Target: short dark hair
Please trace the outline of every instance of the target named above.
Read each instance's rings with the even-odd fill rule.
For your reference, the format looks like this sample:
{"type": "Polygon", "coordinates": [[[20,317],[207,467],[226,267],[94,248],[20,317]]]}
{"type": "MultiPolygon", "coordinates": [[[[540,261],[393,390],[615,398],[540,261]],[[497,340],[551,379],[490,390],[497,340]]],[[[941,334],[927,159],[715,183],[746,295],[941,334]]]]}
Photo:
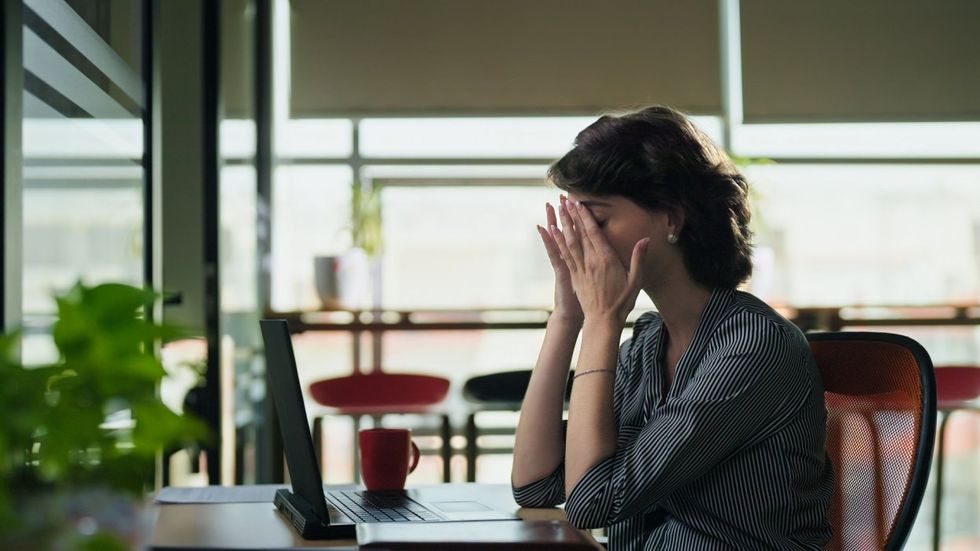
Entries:
{"type": "Polygon", "coordinates": [[[571,150],[551,165],[548,171],[549,181],[562,190],[596,196],[622,196],[651,211],[679,210],[684,213],[685,221],[678,240],[686,267],[694,281],[711,288],[735,288],[749,277],[752,273],[750,216],[747,181],[724,151],[718,147],[683,114],[669,107],[651,106],[632,113],[603,116],[578,134],[571,150]]]}

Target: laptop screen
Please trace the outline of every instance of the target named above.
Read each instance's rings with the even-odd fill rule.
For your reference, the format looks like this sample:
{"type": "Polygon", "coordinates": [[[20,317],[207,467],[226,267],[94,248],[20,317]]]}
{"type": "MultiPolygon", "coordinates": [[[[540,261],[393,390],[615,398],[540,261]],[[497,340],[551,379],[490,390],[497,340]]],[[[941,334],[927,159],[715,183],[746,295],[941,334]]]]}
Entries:
{"type": "Polygon", "coordinates": [[[293,492],[307,502],[319,518],[328,523],[329,518],[323,491],[321,474],[318,466],[307,417],[288,325],[285,320],[259,320],[265,348],[266,365],[274,401],[278,414],[286,460],[292,482],[293,492]]]}

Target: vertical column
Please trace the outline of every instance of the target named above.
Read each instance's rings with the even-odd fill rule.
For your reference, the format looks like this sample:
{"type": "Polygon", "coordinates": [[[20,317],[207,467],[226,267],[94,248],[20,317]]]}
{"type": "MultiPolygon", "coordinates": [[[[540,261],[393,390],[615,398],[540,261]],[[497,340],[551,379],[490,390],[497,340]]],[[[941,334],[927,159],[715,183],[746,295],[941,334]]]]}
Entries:
{"type": "Polygon", "coordinates": [[[740,9],[739,0],[719,0],[721,82],[722,88],[721,92],[723,112],[723,141],[722,146],[729,152],[733,152],[733,129],[742,123],[743,115],[742,80],[740,25],[740,9]]]}
{"type": "MultiPolygon", "coordinates": [[[[272,182],[275,165],[274,146],[274,92],[273,57],[274,11],[273,0],[256,0],[255,33],[255,59],[254,84],[256,131],[256,157],[257,213],[258,297],[257,303],[260,315],[271,309],[271,259],[272,225],[271,216],[273,199],[272,182]]],[[[257,440],[257,481],[261,483],[279,483],[284,481],[284,465],[278,417],[272,397],[267,391],[263,405],[257,440]]],[[[271,385],[267,381],[266,388],[271,390],[271,385]]]]}
{"type": "MultiPolygon", "coordinates": [[[[157,145],[159,141],[159,76],[158,72],[159,64],[158,30],[159,22],[158,4],[156,0],[143,0],[142,49],[142,75],[145,90],[143,122],[144,157],[143,161],[144,179],[144,244],[144,286],[156,290],[161,290],[162,281],[161,218],[159,210],[161,202],[160,186],[153,183],[158,181],[157,145]]],[[[154,477],[154,488],[160,488],[170,483],[169,455],[165,449],[157,455],[154,477]]],[[[147,319],[158,321],[163,317],[163,300],[156,300],[145,312],[147,319]]],[[[160,354],[162,343],[153,343],[155,354],[160,354]]]]}
{"type": "Polygon", "coordinates": [[[23,238],[22,219],[22,125],[23,81],[22,40],[22,1],[5,1],[0,5],[0,66],[3,76],[0,86],[0,159],[0,259],[0,332],[8,331],[22,323],[22,242],[23,238]]]}
{"type": "Polygon", "coordinates": [[[205,376],[203,415],[213,434],[212,444],[206,449],[209,484],[221,484],[221,390],[222,348],[219,247],[220,218],[219,197],[220,192],[219,167],[219,126],[221,118],[220,69],[220,33],[219,0],[206,0],[203,4],[202,52],[203,64],[202,93],[203,114],[201,127],[203,152],[203,233],[204,271],[203,275],[205,336],[207,344],[207,370],[205,376]]]}
{"type": "Polygon", "coordinates": [[[202,397],[204,419],[213,434],[208,453],[208,480],[213,484],[220,483],[220,338],[217,258],[218,204],[217,66],[218,62],[217,0],[152,0],[153,23],[152,124],[152,168],[153,280],[156,286],[175,295],[162,309],[163,322],[179,325],[207,339],[207,370],[202,397]]]}
{"type": "MultiPolygon", "coordinates": [[[[152,198],[154,194],[153,173],[153,133],[154,64],[154,21],[152,0],[142,0],[141,19],[141,48],[142,78],[144,86],[143,136],[143,179],[144,185],[143,204],[144,208],[143,239],[143,280],[146,287],[156,289],[159,282],[156,271],[154,248],[155,215],[152,198]]],[[[149,319],[159,319],[160,300],[145,313],[149,319]]]]}

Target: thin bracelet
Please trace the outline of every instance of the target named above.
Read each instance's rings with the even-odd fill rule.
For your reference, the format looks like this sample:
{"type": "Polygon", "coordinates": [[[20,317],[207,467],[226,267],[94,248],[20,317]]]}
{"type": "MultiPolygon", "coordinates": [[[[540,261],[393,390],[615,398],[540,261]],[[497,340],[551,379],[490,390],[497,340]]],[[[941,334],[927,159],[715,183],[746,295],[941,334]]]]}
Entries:
{"type": "Polygon", "coordinates": [[[592,369],[584,371],[574,374],[573,380],[588,374],[602,372],[615,373],[615,369],[592,369]]]}

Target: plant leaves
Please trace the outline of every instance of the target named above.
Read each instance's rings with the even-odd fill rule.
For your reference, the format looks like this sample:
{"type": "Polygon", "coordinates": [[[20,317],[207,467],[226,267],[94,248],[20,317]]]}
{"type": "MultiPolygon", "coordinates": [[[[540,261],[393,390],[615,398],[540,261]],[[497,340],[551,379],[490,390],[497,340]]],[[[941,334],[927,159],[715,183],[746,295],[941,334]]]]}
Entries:
{"type": "Polygon", "coordinates": [[[157,386],[166,373],[160,360],[154,353],[153,342],[187,336],[187,331],[143,318],[144,307],[160,296],[155,292],[123,284],[111,283],[88,287],[80,282],[56,299],[58,318],[51,332],[60,357],[56,364],[27,369],[13,358],[18,334],[0,335],[0,476],[0,519],[10,517],[8,477],[52,488],[92,484],[138,493],[152,476],[155,454],[161,449],[207,440],[208,432],[204,423],[168,409],[157,396],[157,386]],[[130,407],[133,424],[110,429],[105,424],[106,416],[130,407]]]}

